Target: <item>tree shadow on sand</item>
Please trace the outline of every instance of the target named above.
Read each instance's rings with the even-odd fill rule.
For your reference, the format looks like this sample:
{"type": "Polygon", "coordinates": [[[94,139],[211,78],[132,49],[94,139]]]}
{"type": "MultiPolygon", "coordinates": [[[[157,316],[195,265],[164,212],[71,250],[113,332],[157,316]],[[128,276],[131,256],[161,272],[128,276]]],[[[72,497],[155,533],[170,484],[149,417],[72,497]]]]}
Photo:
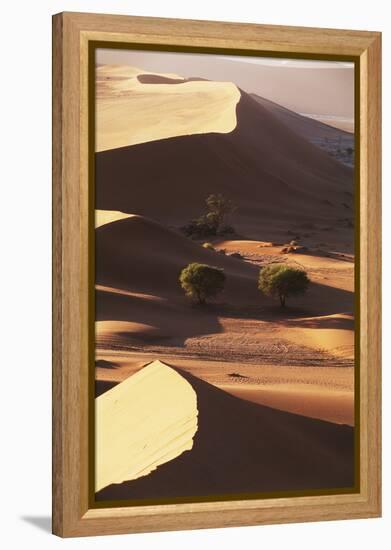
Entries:
{"type": "MultiPolygon", "coordinates": [[[[315,320],[308,320],[306,325],[309,329],[312,322],[316,328],[316,318],[322,318],[329,315],[341,314],[352,315],[354,308],[354,293],[345,290],[311,282],[308,292],[302,296],[287,299],[287,306],[283,308],[279,306],[278,301],[259,294],[259,303],[236,305],[225,303],[215,304],[211,306],[217,316],[222,317],[249,319],[264,321],[282,322],[287,319],[291,327],[296,319],[300,326],[305,326],[303,318],[311,317],[315,320]]],[[[327,328],[353,328],[352,320],[341,318],[331,318],[322,321],[322,327],[327,328]]]]}
{"type": "Polygon", "coordinates": [[[223,329],[220,319],[227,318],[248,319],[281,323],[306,328],[317,328],[321,322],[321,328],[338,328],[353,329],[353,320],[341,318],[324,319],[325,316],[353,312],[354,306],[354,293],[317,283],[312,283],[306,295],[288,301],[288,307],[280,308],[277,301],[259,294],[259,303],[248,304],[215,302],[202,306],[194,306],[179,294],[171,299],[149,299],[144,297],[101,290],[96,291],[96,321],[122,321],[135,324],[135,328],[130,331],[123,330],[113,335],[113,339],[120,337],[121,344],[129,347],[151,345],[170,347],[183,347],[188,338],[220,333],[223,329]],[[311,320],[303,321],[306,317],[313,317],[311,320]]]}

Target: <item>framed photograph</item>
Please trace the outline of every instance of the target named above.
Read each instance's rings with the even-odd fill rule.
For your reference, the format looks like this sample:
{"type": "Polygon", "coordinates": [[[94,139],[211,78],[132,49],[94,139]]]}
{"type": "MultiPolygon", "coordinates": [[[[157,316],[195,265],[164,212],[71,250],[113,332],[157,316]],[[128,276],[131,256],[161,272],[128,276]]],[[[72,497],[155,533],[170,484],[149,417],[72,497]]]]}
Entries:
{"type": "Polygon", "coordinates": [[[376,32],[272,26],[73,13],[62,13],[53,17],[53,186],[54,300],[53,381],[53,532],[60,537],[354,518],[377,517],[381,514],[380,433],[380,103],[381,34],[376,32]]]}

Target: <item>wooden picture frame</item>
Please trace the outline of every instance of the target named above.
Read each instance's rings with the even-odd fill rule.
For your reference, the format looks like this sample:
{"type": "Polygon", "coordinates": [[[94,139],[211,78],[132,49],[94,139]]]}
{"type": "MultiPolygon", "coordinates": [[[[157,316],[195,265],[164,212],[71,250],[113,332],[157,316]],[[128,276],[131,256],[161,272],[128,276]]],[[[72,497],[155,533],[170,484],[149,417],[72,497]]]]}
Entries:
{"type": "Polygon", "coordinates": [[[289,27],[75,13],[63,13],[53,16],[53,533],[62,537],[295,522],[378,517],[381,513],[380,319],[381,143],[380,109],[381,71],[381,34],[377,32],[289,27]],[[93,403],[89,393],[88,365],[91,361],[91,324],[89,304],[90,242],[91,224],[89,208],[90,193],[89,178],[93,169],[88,140],[90,101],[88,89],[89,43],[106,41],[145,45],[149,47],[206,48],[212,51],[241,51],[243,55],[253,52],[313,56],[323,59],[337,55],[346,56],[356,63],[356,82],[359,100],[356,110],[359,115],[359,159],[360,240],[359,259],[360,320],[358,409],[360,421],[359,448],[359,487],[354,493],[243,500],[100,508],[90,507],[89,486],[91,480],[89,448],[90,411],[93,403]]]}

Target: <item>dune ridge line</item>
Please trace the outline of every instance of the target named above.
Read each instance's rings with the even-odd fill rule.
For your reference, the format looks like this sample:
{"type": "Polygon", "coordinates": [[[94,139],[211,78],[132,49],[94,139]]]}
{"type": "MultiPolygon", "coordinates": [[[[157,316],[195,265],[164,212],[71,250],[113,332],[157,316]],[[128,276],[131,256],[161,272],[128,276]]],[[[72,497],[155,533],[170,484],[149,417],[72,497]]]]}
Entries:
{"type": "Polygon", "coordinates": [[[97,491],[111,484],[133,480],[148,474],[163,464],[179,456],[193,447],[193,439],[198,427],[197,395],[190,384],[177,372],[159,360],[155,360],[135,374],[97,398],[95,402],[96,420],[96,468],[95,487],[97,491]]]}
{"type": "Polygon", "coordinates": [[[228,133],[234,130],[237,124],[236,106],[241,96],[239,89],[231,82],[216,82],[200,80],[190,80],[184,81],[179,77],[180,84],[173,85],[176,75],[151,75],[158,79],[156,83],[145,83],[137,77],[141,74],[145,78],[144,71],[130,67],[105,66],[98,69],[97,76],[97,88],[96,151],[104,151],[141,143],[194,134],[219,133],[228,133]]]}

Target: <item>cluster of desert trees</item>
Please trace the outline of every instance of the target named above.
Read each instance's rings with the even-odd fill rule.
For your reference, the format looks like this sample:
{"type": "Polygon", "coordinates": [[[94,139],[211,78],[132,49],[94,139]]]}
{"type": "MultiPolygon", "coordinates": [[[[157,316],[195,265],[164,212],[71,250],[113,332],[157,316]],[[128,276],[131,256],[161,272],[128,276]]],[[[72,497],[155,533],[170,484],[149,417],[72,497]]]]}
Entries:
{"type": "MultiPolygon", "coordinates": [[[[258,281],[258,288],[263,294],[278,298],[281,306],[285,307],[287,297],[303,294],[306,290],[310,282],[305,271],[285,264],[270,264],[260,270],[258,281]]],[[[202,215],[181,228],[186,235],[193,239],[199,239],[210,236],[223,235],[235,232],[233,227],[226,224],[226,218],[236,210],[236,203],[220,194],[211,194],[206,199],[206,212],[202,215]]],[[[200,305],[205,304],[208,299],[215,297],[224,289],[226,278],[224,270],[210,265],[197,263],[191,263],[181,271],[179,279],[180,284],[187,296],[200,305]]],[[[206,241],[202,246],[207,249],[215,250],[213,244],[206,241]]],[[[241,254],[233,254],[231,256],[241,258],[241,254]]],[[[296,241],[292,241],[291,245],[296,245],[296,241]]]]}
{"type": "Polygon", "coordinates": [[[193,239],[199,239],[219,235],[219,236],[233,234],[235,231],[233,227],[225,223],[226,218],[236,210],[236,206],[234,202],[220,194],[211,194],[205,199],[206,207],[206,212],[197,218],[192,220],[186,225],[181,228],[185,235],[193,239]]]}
{"type": "MultiPolygon", "coordinates": [[[[258,288],[263,294],[277,298],[279,300],[281,307],[285,307],[287,298],[305,293],[308,287],[310,281],[305,271],[285,264],[271,264],[264,267],[260,270],[258,281],[258,288]]],[[[197,303],[201,305],[205,304],[209,298],[216,297],[224,288],[226,280],[226,276],[223,269],[205,264],[195,263],[191,263],[181,271],[179,279],[180,284],[187,296],[197,303]]]]}

